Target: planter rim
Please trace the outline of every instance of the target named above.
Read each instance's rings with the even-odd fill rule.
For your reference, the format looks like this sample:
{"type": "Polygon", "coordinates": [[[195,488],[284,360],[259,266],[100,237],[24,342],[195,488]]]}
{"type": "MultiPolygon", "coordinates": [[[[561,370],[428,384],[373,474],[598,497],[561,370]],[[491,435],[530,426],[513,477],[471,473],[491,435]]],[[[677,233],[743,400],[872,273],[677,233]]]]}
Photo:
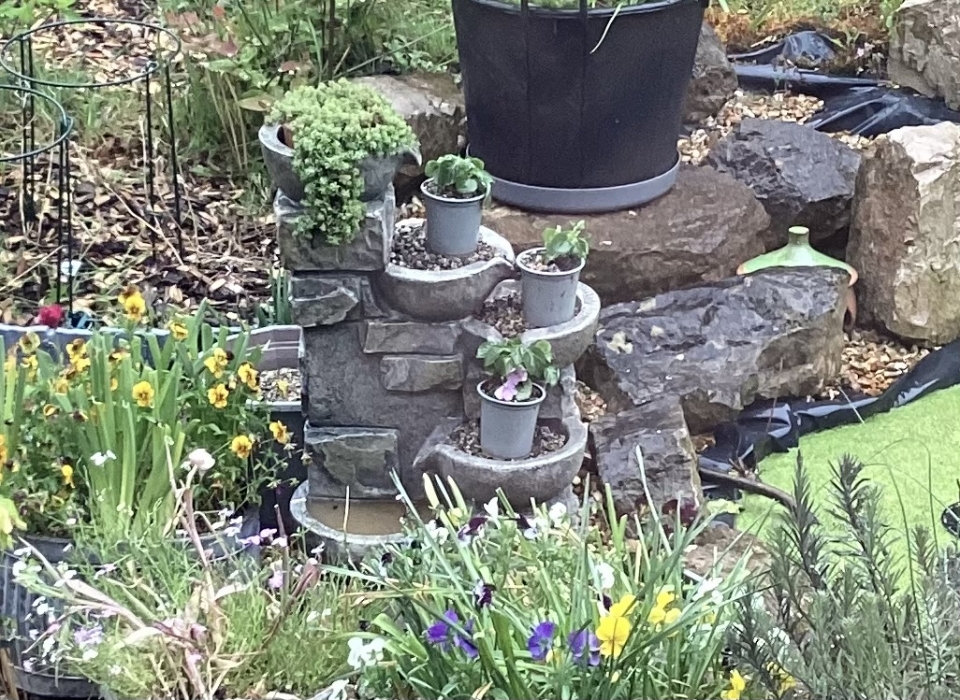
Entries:
{"type": "MultiPolygon", "coordinates": [[[[361,547],[369,547],[406,542],[410,537],[402,531],[385,535],[367,535],[355,534],[329,526],[312,517],[307,510],[307,502],[309,498],[309,481],[304,481],[297,488],[291,498],[290,505],[292,516],[301,526],[319,536],[339,543],[354,544],[361,547]]],[[[341,501],[346,502],[346,498],[325,497],[315,499],[319,501],[341,501]]],[[[370,500],[391,501],[390,497],[370,500]]],[[[404,513],[404,518],[409,514],[404,513]]]]}
{"type": "Polygon", "coordinates": [[[426,185],[433,182],[435,178],[429,178],[420,184],[420,190],[423,196],[429,199],[455,205],[469,205],[481,202],[486,198],[489,192],[489,187],[483,193],[470,198],[450,198],[434,194],[430,192],[426,189],[426,185]]]}
{"type": "Polygon", "coordinates": [[[560,278],[570,276],[581,272],[585,266],[586,262],[586,258],[581,258],[578,266],[570,270],[553,272],[549,271],[534,270],[525,264],[525,259],[546,250],[543,246],[529,249],[518,254],[516,258],[516,263],[523,273],[529,274],[533,276],[548,278],[560,278]]]}
{"type": "MultiPolygon", "coordinates": [[[[596,8],[588,8],[587,13],[588,18],[608,18],[615,15],[620,16],[655,12],[686,4],[700,4],[702,0],[659,0],[661,1],[629,5],[619,5],[614,7],[596,8]]],[[[546,8],[535,6],[533,0],[528,8],[530,14],[555,18],[576,19],[580,17],[580,12],[579,8],[567,9],[546,8]]],[[[462,0],[462,1],[484,6],[506,13],[520,15],[522,10],[519,3],[510,3],[499,0],[462,0]]]]}
{"type": "Polygon", "coordinates": [[[537,382],[533,382],[533,386],[540,391],[540,396],[535,399],[529,399],[524,402],[502,401],[493,396],[488,395],[481,387],[489,380],[485,379],[478,383],[477,388],[478,393],[482,399],[506,408],[517,409],[517,410],[539,405],[545,400],[547,392],[544,386],[537,382]]]}
{"type": "Polygon", "coordinates": [[[260,141],[282,155],[292,158],[294,154],[293,149],[285,144],[280,138],[279,134],[282,124],[269,124],[265,123],[260,128],[258,132],[258,137],[260,141]]]}

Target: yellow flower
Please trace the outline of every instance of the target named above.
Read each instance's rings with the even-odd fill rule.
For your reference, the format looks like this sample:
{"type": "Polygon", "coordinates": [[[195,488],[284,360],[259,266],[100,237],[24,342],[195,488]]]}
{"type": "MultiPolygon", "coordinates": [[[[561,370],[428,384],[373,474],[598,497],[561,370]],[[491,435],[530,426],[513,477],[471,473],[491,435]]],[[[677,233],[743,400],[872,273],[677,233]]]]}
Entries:
{"type": "Polygon", "coordinates": [[[216,379],[221,377],[229,362],[227,354],[222,348],[215,348],[212,353],[204,362],[205,366],[216,379]]]}
{"type": "Polygon", "coordinates": [[[286,398],[289,392],[289,381],[282,379],[276,381],[276,388],[278,392],[282,398],[286,398]]]}
{"type": "Polygon", "coordinates": [[[31,355],[24,358],[21,363],[23,367],[27,369],[27,375],[29,379],[33,379],[35,377],[39,364],[36,355],[31,355]]]}
{"type": "Polygon", "coordinates": [[[664,587],[658,592],[655,603],[656,607],[666,608],[677,599],[671,587],[664,587]]]}
{"type": "Polygon", "coordinates": [[[58,394],[66,394],[69,389],[69,383],[66,378],[61,376],[53,382],[53,391],[58,394]]]}
{"type": "Polygon", "coordinates": [[[637,597],[631,594],[626,594],[616,603],[612,605],[609,611],[609,616],[619,617],[623,617],[634,610],[637,597]]]}
{"type": "Polygon", "coordinates": [[[256,390],[258,387],[258,372],[250,363],[244,362],[239,367],[237,371],[238,378],[252,390],[256,390]]]}
{"type": "Polygon", "coordinates": [[[671,608],[666,611],[664,622],[668,626],[673,624],[682,616],[682,610],[678,608],[671,608]]]}
{"type": "Polygon", "coordinates": [[[175,340],[182,341],[186,339],[189,333],[187,327],[183,324],[179,322],[171,322],[169,326],[170,331],[175,340]]]}
{"type": "Polygon", "coordinates": [[[678,608],[669,608],[676,599],[671,587],[664,587],[657,593],[655,604],[648,616],[648,622],[652,625],[658,626],[665,623],[669,625],[674,623],[680,617],[681,612],[678,608]]]}
{"type": "Polygon", "coordinates": [[[778,682],[778,697],[781,697],[789,691],[796,687],[796,680],[779,665],[775,662],[769,662],[766,667],[768,671],[778,682]]]}
{"type": "Polygon", "coordinates": [[[615,657],[619,656],[627,642],[631,629],[630,621],[621,616],[610,614],[601,619],[596,631],[597,638],[600,642],[600,654],[606,657],[615,657]]]}
{"type": "Polygon", "coordinates": [[[238,458],[245,459],[250,456],[253,446],[253,441],[247,435],[237,435],[231,442],[231,450],[238,458]]]}
{"type": "Polygon", "coordinates": [[[71,362],[73,362],[78,358],[86,357],[87,353],[86,341],[78,338],[69,343],[66,347],[67,354],[71,362]]]}
{"type": "Polygon", "coordinates": [[[269,424],[270,430],[275,440],[281,444],[287,444],[290,439],[290,434],[286,425],[280,421],[274,421],[269,424]]]}
{"type": "Polygon", "coordinates": [[[116,349],[111,352],[109,356],[109,362],[113,365],[118,364],[129,355],[129,351],[125,349],[116,349]]]}
{"type": "Polygon", "coordinates": [[[68,464],[63,464],[60,471],[62,475],[64,484],[72,488],[74,487],[74,483],[73,479],[74,471],[72,466],[68,464]]]}
{"type": "Polygon", "coordinates": [[[117,378],[112,376],[110,384],[110,390],[115,392],[118,388],[119,383],[117,378]]]}
{"type": "Polygon", "coordinates": [[[122,293],[120,297],[121,304],[128,320],[135,322],[140,322],[143,318],[146,312],[146,303],[143,297],[139,291],[134,289],[131,293],[127,294],[122,293]]]}
{"type": "Polygon", "coordinates": [[[80,357],[70,358],[71,366],[75,369],[77,373],[82,373],[91,366],[91,361],[88,357],[78,356],[80,357]]]}
{"type": "Polygon", "coordinates": [[[226,407],[229,396],[229,391],[223,383],[220,383],[208,390],[208,401],[216,408],[221,409],[226,407]]]}
{"type": "Polygon", "coordinates": [[[26,354],[33,354],[40,348],[40,338],[36,333],[31,331],[20,337],[18,344],[22,352],[26,354]]]}
{"type": "Polygon", "coordinates": [[[46,404],[43,408],[43,415],[48,418],[54,416],[59,411],[58,407],[52,404],[46,404]]]}
{"type": "Polygon", "coordinates": [[[136,401],[138,406],[142,408],[147,408],[152,406],[153,400],[155,393],[154,389],[149,381],[143,380],[134,385],[132,392],[132,398],[136,401]]]}
{"type": "MultiPolygon", "coordinates": [[[[0,434],[0,468],[7,462],[9,454],[8,453],[8,448],[7,448],[5,435],[0,434]]],[[[2,471],[0,471],[0,476],[2,476],[2,471]]]]}
{"type": "Polygon", "coordinates": [[[734,669],[731,674],[730,679],[730,687],[721,693],[721,700],[740,700],[742,694],[746,687],[746,679],[740,674],[738,670],[734,669]]]}

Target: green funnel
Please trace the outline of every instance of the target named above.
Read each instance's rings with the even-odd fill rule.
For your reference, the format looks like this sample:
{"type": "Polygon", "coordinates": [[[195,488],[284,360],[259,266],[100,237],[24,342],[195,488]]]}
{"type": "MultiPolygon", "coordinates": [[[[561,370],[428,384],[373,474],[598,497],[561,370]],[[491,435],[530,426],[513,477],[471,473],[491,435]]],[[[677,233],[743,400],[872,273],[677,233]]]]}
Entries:
{"type": "Polygon", "coordinates": [[[748,260],[739,267],[738,274],[750,274],[766,269],[778,267],[832,267],[846,270],[851,276],[852,280],[856,280],[857,274],[853,267],[842,261],[830,257],[817,251],[809,243],[809,229],[801,226],[795,226],[788,229],[788,243],[784,247],[748,260]]]}

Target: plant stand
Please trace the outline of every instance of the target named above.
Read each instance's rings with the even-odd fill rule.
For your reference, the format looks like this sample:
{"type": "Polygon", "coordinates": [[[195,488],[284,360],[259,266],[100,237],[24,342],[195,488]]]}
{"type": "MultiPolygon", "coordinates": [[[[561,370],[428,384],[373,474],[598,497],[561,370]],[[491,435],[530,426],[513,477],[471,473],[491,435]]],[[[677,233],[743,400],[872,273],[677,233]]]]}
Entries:
{"type": "Polygon", "coordinates": [[[459,449],[452,438],[458,427],[476,420],[480,412],[477,385],[484,373],[476,351],[484,341],[499,337],[498,331],[475,318],[490,297],[519,291],[519,283],[507,281],[515,274],[511,244],[488,228],[481,228],[481,241],[497,254],[453,269],[414,269],[390,261],[395,227],[395,202],[392,190],[381,200],[367,203],[367,213],[352,243],[334,248],[293,235],[300,208],[280,193],[274,202],[282,262],[291,273],[292,320],[303,327],[302,379],[306,427],[304,437],[308,480],[299,487],[291,502],[292,517],[321,540],[330,559],[354,561],[381,544],[403,541],[401,520],[406,512],[397,497],[393,473],[426,519],[433,516],[422,502],[424,473],[455,478],[465,498],[478,503],[490,500],[500,486],[518,509],[529,510],[531,499],[539,503],[570,499],[570,485],[582,462],[588,434],[575,404],[576,378],[572,365],[594,339],[600,305],[597,295],[585,284],[578,287],[579,312],[569,323],[527,331],[525,341],[550,340],[557,365],[563,368],[561,384],[549,390],[541,408],[540,424],[563,439],[563,445],[547,453],[513,461],[475,457],[459,449]]]}
{"type": "Polygon", "coordinates": [[[171,183],[173,198],[173,221],[177,231],[179,251],[182,256],[180,172],[176,144],[170,74],[170,64],[180,55],[182,48],[180,39],[172,32],[157,25],[130,19],[98,18],[80,18],[43,24],[16,35],[0,47],[0,67],[17,81],[18,85],[32,90],[41,87],[58,90],[99,90],[105,88],[142,85],[145,124],[144,133],[145,156],[144,160],[145,194],[147,214],[152,219],[151,240],[155,259],[157,231],[161,217],[157,208],[154,157],[158,150],[154,138],[155,123],[160,119],[160,109],[153,94],[153,83],[159,80],[164,86],[171,183]],[[59,30],[115,33],[125,31],[131,34],[141,33],[140,41],[148,42],[151,35],[154,41],[149,58],[141,70],[131,75],[114,78],[107,76],[94,80],[73,82],[48,76],[39,72],[34,60],[33,44],[38,40],[55,39],[59,30]],[[161,46],[166,41],[167,47],[161,46]]]}

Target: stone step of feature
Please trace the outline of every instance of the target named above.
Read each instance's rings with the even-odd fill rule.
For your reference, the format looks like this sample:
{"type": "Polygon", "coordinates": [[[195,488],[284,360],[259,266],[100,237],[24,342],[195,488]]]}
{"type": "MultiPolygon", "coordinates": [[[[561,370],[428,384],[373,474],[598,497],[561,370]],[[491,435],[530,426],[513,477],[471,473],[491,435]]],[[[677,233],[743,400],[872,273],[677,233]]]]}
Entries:
{"type": "Polygon", "coordinates": [[[485,211],[484,223],[504,236],[519,252],[542,245],[543,229],[583,218],[591,244],[591,251],[580,280],[595,290],[604,305],[638,300],[668,291],[721,279],[733,275],[741,263],[764,252],[763,238],[770,225],[769,217],[750,189],[730,176],[707,167],[681,167],[676,185],[669,193],[639,209],[599,215],[572,216],[529,213],[503,206],[495,206],[485,211]]]}
{"type": "Polygon", "coordinates": [[[386,355],[381,357],[380,364],[381,383],[386,390],[396,392],[419,393],[435,390],[456,390],[463,386],[463,356],[459,354],[426,356],[422,355],[386,355]]]}
{"type": "Polygon", "coordinates": [[[960,337],[960,184],[960,125],[944,122],[936,125],[900,128],[878,138],[871,152],[865,156],[857,184],[847,259],[860,273],[857,294],[860,317],[906,339],[934,344],[945,344],[960,337]]]}
{"type": "Polygon", "coordinates": [[[308,424],[304,432],[304,445],[308,466],[309,493],[312,498],[335,497],[368,498],[390,498],[398,493],[391,474],[400,470],[398,448],[400,435],[398,430],[390,428],[352,427],[314,427],[308,424]]]}
{"type": "Polygon", "coordinates": [[[615,414],[670,395],[679,398],[690,431],[699,435],[732,418],[756,399],[804,396],[816,393],[839,372],[844,341],[842,328],[848,279],[847,272],[833,268],[792,268],[771,270],[659,295],[642,301],[614,305],[601,310],[596,342],[577,365],[577,374],[607,402],[609,412],[615,414]]]}
{"type": "Polygon", "coordinates": [[[377,289],[391,308],[415,320],[432,321],[453,321],[462,319],[478,311],[496,285],[514,275],[514,252],[509,242],[489,228],[483,227],[480,232],[480,240],[496,250],[499,254],[489,260],[474,262],[456,269],[435,271],[413,269],[390,263],[382,275],[377,276],[377,289]]]}
{"type": "Polygon", "coordinates": [[[274,203],[274,210],[281,263],[290,272],[325,271],[375,272],[384,270],[388,262],[396,215],[395,195],[392,185],[382,200],[366,203],[366,214],[358,229],[355,239],[351,243],[339,246],[328,246],[313,238],[295,234],[296,222],[302,214],[302,207],[278,191],[274,203]]]}
{"type": "Polygon", "coordinates": [[[461,336],[461,324],[457,322],[439,323],[428,323],[405,321],[375,320],[365,322],[362,328],[362,349],[365,354],[415,353],[433,355],[445,355],[454,353],[461,336]]]}

